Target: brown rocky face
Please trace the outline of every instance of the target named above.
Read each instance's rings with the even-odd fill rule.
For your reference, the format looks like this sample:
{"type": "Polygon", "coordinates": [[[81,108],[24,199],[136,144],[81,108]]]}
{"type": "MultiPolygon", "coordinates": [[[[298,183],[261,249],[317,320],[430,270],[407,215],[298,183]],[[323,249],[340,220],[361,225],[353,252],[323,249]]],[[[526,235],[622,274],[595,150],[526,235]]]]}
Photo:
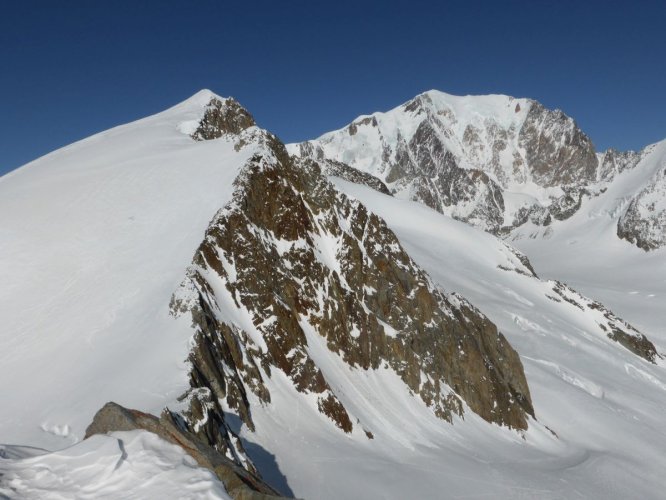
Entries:
{"type": "Polygon", "coordinates": [[[610,339],[618,343],[630,351],[654,364],[661,356],[657,351],[653,343],[633,326],[617,316],[600,303],[586,298],[565,284],[558,281],[552,281],[554,293],[560,298],[549,296],[550,300],[563,300],[596,317],[597,325],[610,339]]]}
{"type": "MultiPolygon", "coordinates": [[[[199,407],[207,407],[209,423],[211,413],[224,415],[217,401],[224,401],[252,429],[252,409],[248,401],[250,392],[267,405],[272,398],[265,382],[275,369],[283,371],[298,391],[315,395],[318,409],[346,433],[356,425],[310,354],[308,339],[321,338],[332,355],[338,355],[351,366],[367,370],[389,367],[440,417],[451,422],[452,414],[463,415],[464,404],[488,421],[518,429],[527,428],[527,415],[534,414],[520,358],[492,323],[460,297],[443,295],[414,263],[382,220],[359,203],[341,195],[323,178],[314,162],[301,169],[275,137],[266,135],[267,152],[253,157],[237,180],[233,201],[215,216],[195,257],[183,289],[173,298],[173,312],[190,311],[196,331],[191,370],[190,419],[201,420],[199,407]],[[220,311],[227,307],[244,311],[252,322],[243,329],[227,324],[220,311]]],[[[208,442],[215,439],[204,425],[200,431],[208,442]]]]}
{"type": "Polygon", "coordinates": [[[481,225],[491,232],[496,233],[502,225],[504,216],[504,203],[501,187],[482,171],[477,169],[464,169],[459,167],[453,154],[447,150],[430,122],[426,120],[421,123],[409,143],[402,142],[397,149],[396,161],[387,178],[387,182],[411,183],[413,198],[440,212],[445,212],[446,207],[461,207],[467,205],[474,207],[465,214],[452,214],[454,218],[477,225],[481,225]]]}
{"type": "Polygon", "coordinates": [[[191,136],[194,140],[209,140],[219,138],[226,134],[239,134],[244,130],[255,125],[254,119],[237,101],[232,98],[228,98],[223,101],[215,98],[211,100],[200,122],[198,127],[191,136]]]}
{"type": "Polygon", "coordinates": [[[590,139],[576,126],[575,122],[560,111],[550,111],[534,101],[519,134],[519,144],[525,150],[527,163],[536,183],[542,186],[564,186],[582,182],[595,181],[598,163],[594,147],[590,139]]]}

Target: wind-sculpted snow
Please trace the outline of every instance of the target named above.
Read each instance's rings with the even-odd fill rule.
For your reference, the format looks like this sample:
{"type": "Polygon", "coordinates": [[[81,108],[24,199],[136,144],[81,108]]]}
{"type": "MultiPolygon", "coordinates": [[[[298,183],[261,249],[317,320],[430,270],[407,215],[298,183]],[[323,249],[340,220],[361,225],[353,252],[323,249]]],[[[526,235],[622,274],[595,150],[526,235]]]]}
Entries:
{"type": "Polygon", "coordinates": [[[196,142],[189,136],[214,94],[204,91],[160,114],[101,133],[53,153],[0,178],[0,307],[0,363],[10,376],[0,377],[0,443],[16,443],[58,450],[79,440],[95,412],[110,399],[157,414],[187,388],[186,351],[191,333],[186,322],[175,322],[169,314],[169,300],[215,212],[232,197],[234,178],[258,146],[252,143],[241,149],[235,148],[238,137],[250,136],[255,126],[245,131],[243,136],[225,137],[212,141],[196,142]]]}
{"type": "MultiPolygon", "coordinates": [[[[420,105],[394,115],[409,154],[432,160],[434,177],[409,183],[408,189],[449,184],[457,189],[432,198],[458,218],[494,225],[502,213],[525,219],[508,235],[524,254],[492,235],[414,202],[387,194],[372,140],[349,145],[350,156],[368,159],[364,165],[288,157],[276,138],[258,128],[237,102],[203,91],[166,112],[98,135],[54,153],[0,179],[0,317],[1,363],[8,376],[0,379],[0,497],[234,497],[210,472],[197,468],[186,448],[207,449],[204,458],[231,464],[241,477],[257,477],[283,495],[310,498],[452,498],[662,498],[666,442],[666,387],[663,247],[647,252],[617,237],[618,221],[632,207],[651,206],[650,194],[636,198],[663,171],[664,143],[635,154],[608,152],[599,157],[593,188],[543,188],[527,181],[523,191],[506,188],[500,175],[517,130],[531,109],[528,100],[454,99],[438,119],[457,126],[445,145],[430,122],[409,149],[420,105]],[[141,411],[128,413],[181,442],[177,448],[148,433],[97,435],[79,443],[95,412],[109,400],[141,411]],[[473,121],[465,143],[483,145],[449,151],[473,121]],[[30,445],[62,451],[45,454],[30,445]],[[146,413],[170,417],[159,423],[146,413]],[[471,166],[473,158],[493,168],[471,166]],[[483,125],[490,115],[496,126],[483,125]]],[[[534,135],[553,158],[562,144],[577,142],[567,120],[552,116],[562,134],[534,135]]],[[[359,119],[344,133],[355,141],[387,123],[387,114],[359,119]]],[[[530,174],[521,155],[514,175],[530,174]]]]}

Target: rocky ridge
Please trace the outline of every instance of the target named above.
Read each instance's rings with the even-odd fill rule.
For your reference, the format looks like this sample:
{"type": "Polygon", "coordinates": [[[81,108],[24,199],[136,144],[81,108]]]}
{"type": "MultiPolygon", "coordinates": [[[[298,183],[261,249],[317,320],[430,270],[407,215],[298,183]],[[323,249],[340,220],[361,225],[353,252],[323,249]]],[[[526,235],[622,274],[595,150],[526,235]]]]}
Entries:
{"type": "Polygon", "coordinates": [[[229,134],[240,134],[245,130],[256,125],[255,121],[251,114],[240,105],[235,99],[231,98],[221,99],[213,97],[208,104],[200,121],[197,128],[190,136],[197,141],[216,139],[229,134]]]}
{"type": "MultiPolygon", "coordinates": [[[[249,429],[254,429],[251,405],[271,403],[270,380],[275,369],[282,371],[299,391],[342,431],[349,432],[364,425],[346,408],[318,363],[317,343],[326,346],[326,356],[340,357],[347,365],[363,370],[390,369],[399,375],[406,387],[446,422],[471,410],[490,422],[524,430],[534,412],[520,359],[503,336],[488,319],[461,297],[440,291],[409,257],[384,222],[358,202],[345,197],[329,185],[316,162],[296,162],[274,136],[251,127],[240,133],[238,143],[241,148],[248,135],[265,146],[264,153],[253,156],[237,179],[232,201],[215,216],[180,289],[173,295],[173,315],[189,314],[196,332],[191,356],[190,390],[184,397],[184,417],[197,436],[229,457],[247,463],[237,438],[225,423],[225,411],[236,412],[249,429]]],[[[216,134],[233,134],[234,130],[221,128],[216,134]]],[[[207,110],[216,114],[219,107],[215,103],[207,110]]],[[[325,169],[338,168],[335,164],[325,163],[325,169]]]]}
{"type": "Polygon", "coordinates": [[[365,185],[384,194],[391,195],[390,191],[384,182],[372,175],[354,168],[344,163],[328,159],[323,159],[317,160],[315,167],[311,167],[313,161],[308,158],[296,158],[295,161],[300,162],[303,168],[320,168],[322,175],[338,177],[353,183],[365,185]]]}
{"type": "MultiPolygon", "coordinates": [[[[642,333],[626,321],[619,317],[601,303],[584,296],[566,284],[556,280],[542,280],[551,289],[546,292],[546,297],[554,302],[567,304],[576,308],[585,313],[586,317],[592,318],[599,330],[597,332],[616,342],[636,355],[655,365],[663,357],[657,350],[654,344],[642,333]]],[[[532,266],[527,256],[505,243],[506,248],[517,258],[522,266],[509,266],[499,265],[498,268],[508,272],[514,272],[541,281],[532,266]]]]}
{"type": "Polygon", "coordinates": [[[585,297],[567,285],[556,280],[549,280],[555,295],[547,297],[557,302],[563,300],[586,312],[593,317],[601,330],[606,333],[608,338],[618,343],[635,354],[654,364],[657,360],[662,358],[651,341],[630,324],[617,316],[600,303],[585,297]]]}
{"type": "MultiPolygon", "coordinates": [[[[198,128],[191,135],[194,140],[233,139],[239,150],[250,144],[261,147],[237,177],[232,201],[214,216],[182,284],[171,300],[173,316],[189,315],[195,332],[190,353],[190,389],[182,396],[178,414],[167,409],[159,418],[107,404],[86,434],[143,427],[184,447],[204,466],[214,471],[241,498],[260,498],[277,493],[264,484],[228,420],[231,411],[251,430],[256,429],[252,411],[259,405],[271,405],[274,372],[281,371],[304,399],[343,433],[364,432],[369,440],[374,436],[346,404],[322,367],[322,350],[356,370],[393,370],[415,397],[419,397],[440,419],[450,422],[471,410],[487,421],[517,429],[526,429],[534,411],[520,358],[494,325],[462,297],[439,290],[409,257],[384,222],[358,202],[336,191],[324,176],[336,176],[388,194],[386,184],[371,175],[335,161],[292,157],[275,136],[257,128],[250,114],[232,100],[211,99],[198,128]]],[[[599,327],[613,340],[653,363],[659,356],[651,342],[597,302],[589,301],[564,285],[554,281],[552,301],[564,301],[600,315],[599,327]]],[[[522,266],[511,270],[538,279],[527,258],[507,245],[522,266]]]]}
{"type": "Polygon", "coordinates": [[[666,245],[666,155],[656,159],[657,163],[656,171],[649,181],[631,200],[626,210],[619,218],[617,228],[618,236],[632,243],[646,251],[657,249],[666,245]]]}

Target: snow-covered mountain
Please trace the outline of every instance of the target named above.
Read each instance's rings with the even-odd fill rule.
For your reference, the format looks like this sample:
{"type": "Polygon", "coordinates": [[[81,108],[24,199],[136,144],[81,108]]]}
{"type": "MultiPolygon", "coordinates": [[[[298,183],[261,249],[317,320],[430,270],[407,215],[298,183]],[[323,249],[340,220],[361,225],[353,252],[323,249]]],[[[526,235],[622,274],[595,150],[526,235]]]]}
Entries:
{"type": "MultiPolygon", "coordinates": [[[[204,91],[163,113],[96,135],[38,160],[0,179],[0,269],[6,282],[0,291],[0,362],[11,376],[0,379],[0,496],[160,496],[169,492],[190,498],[268,498],[276,492],[308,498],[435,498],[445,489],[452,495],[548,498],[586,496],[659,498],[665,446],[666,337],[657,325],[666,318],[656,300],[640,309],[624,306],[621,316],[558,280],[558,266],[547,269],[552,279],[541,279],[525,256],[497,237],[417,203],[388,193],[401,182],[339,158],[294,158],[276,137],[256,126],[251,115],[235,101],[204,91]],[[164,483],[151,488],[147,478],[163,473],[164,483]]],[[[533,183],[559,183],[568,175],[583,183],[603,165],[607,176],[636,175],[632,156],[615,154],[582,173],[552,172],[525,156],[523,170],[533,183]]],[[[532,122],[553,130],[554,157],[587,162],[587,143],[567,119],[543,110],[532,122]]],[[[653,264],[661,250],[647,254],[612,234],[614,241],[640,254],[628,264],[651,272],[648,284],[664,294],[664,269],[653,264]]],[[[448,170],[472,190],[478,178],[505,197],[500,181],[454,159],[448,170]]],[[[495,119],[510,128],[512,119],[527,123],[536,104],[518,99],[495,119]]],[[[602,195],[584,200],[572,220],[594,211],[586,205],[612,195],[611,185],[602,195]]],[[[515,233],[516,244],[545,242],[515,233]]],[[[496,111],[496,98],[488,98],[488,117],[496,111]]],[[[553,242],[565,238],[554,222],[553,242]]]]}
{"type": "MultiPolygon", "coordinates": [[[[318,139],[288,146],[291,153],[311,158],[336,160],[378,177],[399,197],[419,201],[443,213],[497,234],[506,234],[527,223],[548,227],[553,221],[566,220],[578,210],[583,200],[604,193],[622,171],[634,169],[651,170],[645,163],[666,162],[666,156],[653,157],[655,148],[647,148],[639,153],[610,150],[597,154],[591,141],[563,112],[549,110],[534,100],[498,95],[457,97],[436,91],[429,91],[388,112],[359,117],[345,128],[325,134],[318,139]]],[[[662,246],[666,241],[664,234],[666,211],[657,200],[663,200],[663,180],[645,177],[644,184],[631,194],[632,201],[617,217],[618,235],[647,250],[662,246]]]]}
{"type": "MultiPolygon", "coordinates": [[[[642,160],[636,168],[648,179],[637,187],[637,193],[629,199],[629,206],[619,218],[617,232],[618,236],[631,242],[645,250],[652,250],[666,245],[666,140],[644,150],[642,160]]],[[[618,179],[617,184],[621,185],[624,180],[618,179]]]]}

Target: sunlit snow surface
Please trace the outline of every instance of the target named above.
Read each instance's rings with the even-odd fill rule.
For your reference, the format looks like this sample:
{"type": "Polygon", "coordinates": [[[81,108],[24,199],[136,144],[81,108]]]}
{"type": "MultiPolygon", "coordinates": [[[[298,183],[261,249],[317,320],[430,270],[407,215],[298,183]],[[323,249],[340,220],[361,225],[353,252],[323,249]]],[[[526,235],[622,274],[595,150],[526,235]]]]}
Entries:
{"type": "Polygon", "coordinates": [[[25,498],[44,500],[60,500],[64,498],[75,498],[80,500],[149,498],[154,499],[230,499],[223,485],[209,470],[198,467],[193,458],[186,454],[181,447],[168,443],[152,433],[145,431],[114,432],[108,436],[98,435],[65,450],[49,454],[39,454],[34,450],[16,449],[0,446],[0,498],[25,498]],[[10,461],[2,456],[24,456],[10,461]]]}
{"type": "MultiPolygon", "coordinates": [[[[633,197],[638,193],[666,168],[666,140],[646,148],[646,155],[636,166],[621,173],[609,184],[606,192],[591,198],[585,197],[579,211],[570,219],[563,221],[554,221],[549,228],[541,228],[528,224],[514,231],[509,240],[515,246],[528,254],[533,264],[542,275],[563,280],[575,288],[601,301],[661,344],[661,351],[666,350],[666,248],[645,252],[634,245],[617,237],[617,220],[626,210],[633,197]]],[[[666,192],[655,208],[659,209],[666,201],[666,192]]]]}
{"type": "MultiPolygon", "coordinates": [[[[60,492],[65,497],[117,497],[120,489],[147,498],[187,497],[224,498],[224,490],[177,449],[144,432],[95,438],[64,449],[80,439],[94,412],[108,400],[154,413],[173,403],[187,385],[185,360],[192,331],[186,321],[168,317],[169,298],[179,285],[212,216],[228,201],[238,169],[254,151],[251,146],[238,151],[225,139],[196,143],[187,136],[211,94],[204,92],[165,113],[106,132],[52,154],[0,179],[0,316],[1,320],[0,443],[36,446],[61,452],[20,460],[15,457],[31,452],[25,448],[2,448],[8,458],[0,459],[0,484],[37,499],[60,492]],[[123,439],[126,459],[117,441],[123,439]]],[[[364,187],[333,179],[337,187],[385,218],[409,253],[443,289],[460,293],[491,318],[522,356],[538,419],[524,435],[486,423],[469,411],[451,425],[437,418],[390,369],[367,371],[350,368],[308,329],[309,352],[357,425],[348,436],[317,410],[312,395],[300,394],[277,368],[266,381],[272,404],[250,401],[257,432],[239,429],[251,456],[269,482],[284,481],[297,497],[313,498],[662,498],[666,465],[666,373],[606,338],[590,317],[572,305],[547,298],[553,284],[516,272],[525,268],[507,246],[497,238],[414,203],[389,197],[364,187]]],[[[575,236],[555,229],[550,239],[524,237],[515,242],[529,254],[539,274],[564,280],[595,299],[601,299],[654,340],[660,352],[666,350],[663,253],[648,254],[610,236],[611,223],[597,235],[582,222],[575,236]],[[607,244],[606,253],[594,253],[594,237],[607,244]],[[576,244],[582,263],[574,263],[576,244]]],[[[338,264],[334,254],[320,256],[333,268],[338,264]]],[[[243,311],[228,311],[229,321],[239,321],[243,311]]]]}
{"type": "Polygon", "coordinates": [[[159,413],[164,405],[173,401],[188,386],[185,362],[191,332],[188,322],[175,322],[168,312],[170,297],[180,282],[212,216],[228,201],[237,172],[254,150],[248,146],[237,153],[226,139],[197,143],[178,129],[181,123],[200,117],[212,94],[203,91],[183,103],[160,114],[97,135],[60,150],[0,178],[0,367],[0,443],[32,445],[50,449],[62,448],[79,440],[94,414],[107,400],[159,413]]]}
{"type": "MultiPolygon", "coordinates": [[[[337,186],[344,192],[363,201],[372,210],[386,219],[412,257],[445,289],[459,292],[488,314],[522,356],[540,424],[532,424],[523,441],[518,435],[486,424],[468,413],[465,421],[443,426],[420,409],[416,398],[411,404],[412,417],[409,426],[391,415],[402,411],[399,404],[391,405],[383,411],[388,421],[381,427],[397,437],[367,441],[340,440],[320,445],[321,431],[299,429],[291,435],[293,441],[289,454],[286,441],[273,445],[275,449],[283,448],[285,475],[306,465],[307,448],[316,442],[318,470],[322,476],[338,475],[326,493],[321,485],[304,484],[301,490],[292,484],[296,492],[315,497],[353,494],[359,483],[349,483],[349,476],[363,477],[363,492],[375,497],[407,498],[419,492],[425,496],[475,497],[510,498],[661,498],[664,482],[666,435],[666,374],[663,363],[656,367],[607,339],[592,320],[576,307],[547,299],[552,285],[515,272],[502,270],[497,266],[518,267],[515,258],[497,238],[445,217],[417,203],[394,199],[365,187],[334,179],[337,186]],[[549,426],[559,437],[553,437],[541,425],[549,426]],[[302,443],[299,453],[294,453],[294,443],[302,443]],[[400,442],[406,435],[412,446],[400,442]]],[[[664,337],[651,330],[646,330],[662,353],[665,349],[664,337]]],[[[275,436],[260,439],[268,448],[275,436]]],[[[663,314],[656,302],[651,313],[663,314]]],[[[266,426],[258,425],[260,436],[266,426]]]]}

